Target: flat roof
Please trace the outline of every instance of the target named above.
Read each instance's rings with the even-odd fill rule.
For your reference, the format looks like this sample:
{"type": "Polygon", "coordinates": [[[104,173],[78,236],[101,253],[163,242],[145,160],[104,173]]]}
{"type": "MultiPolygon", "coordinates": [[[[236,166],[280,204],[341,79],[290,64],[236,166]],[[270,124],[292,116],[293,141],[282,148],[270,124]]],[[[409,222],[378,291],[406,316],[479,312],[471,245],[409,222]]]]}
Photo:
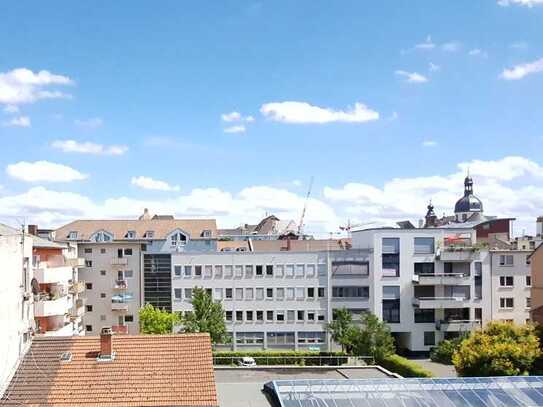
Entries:
{"type": "Polygon", "coordinates": [[[264,391],[264,385],[271,381],[277,380],[281,381],[286,380],[294,381],[311,379],[316,380],[330,379],[336,381],[345,381],[349,378],[384,378],[389,377],[385,371],[373,366],[363,367],[259,367],[255,368],[233,367],[215,367],[215,375],[216,387],[220,406],[237,407],[271,407],[275,405],[272,397],[264,391]]]}
{"type": "Polygon", "coordinates": [[[265,389],[276,407],[334,406],[365,407],[373,406],[386,407],[536,407],[543,406],[543,376],[518,376],[514,377],[408,379],[324,380],[276,380],[266,384],[265,389]]]}

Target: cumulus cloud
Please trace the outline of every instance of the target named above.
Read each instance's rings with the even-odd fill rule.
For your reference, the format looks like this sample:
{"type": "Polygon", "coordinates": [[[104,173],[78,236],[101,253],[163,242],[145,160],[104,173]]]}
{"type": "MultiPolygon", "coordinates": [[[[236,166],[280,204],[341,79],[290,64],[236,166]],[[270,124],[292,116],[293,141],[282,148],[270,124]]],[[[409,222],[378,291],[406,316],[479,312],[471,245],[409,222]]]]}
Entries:
{"type": "Polygon", "coordinates": [[[452,42],[448,42],[441,45],[441,49],[444,51],[449,52],[455,52],[461,49],[461,45],[460,43],[455,41],[450,41],[452,42]]]}
{"type": "Polygon", "coordinates": [[[433,42],[431,38],[431,36],[427,36],[426,40],[423,42],[415,45],[416,50],[417,49],[426,50],[430,50],[435,48],[436,46],[433,42]]]}
{"type": "Polygon", "coordinates": [[[221,116],[221,120],[225,122],[252,122],[255,120],[253,116],[244,116],[238,112],[236,111],[231,111],[233,112],[222,114],[221,116]]]}
{"type": "Polygon", "coordinates": [[[498,0],[497,3],[501,6],[506,7],[510,5],[518,5],[525,6],[530,8],[539,5],[543,5],[543,0],[498,0]]]}
{"type": "Polygon", "coordinates": [[[379,113],[370,109],[365,105],[361,103],[355,103],[354,107],[346,110],[335,110],[312,105],[306,102],[290,101],[274,102],[262,105],[260,112],[267,118],[274,121],[286,123],[305,124],[322,124],[335,122],[362,123],[379,119],[379,113]]]}
{"type": "Polygon", "coordinates": [[[7,114],[15,114],[19,113],[20,110],[18,106],[14,105],[7,105],[3,108],[3,112],[7,114]]]}
{"type": "Polygon", "coordinates": [[[51,73],[45,70],[34,72],[25,68],[18,68],[7,72],[0,72],[0,104],[13,105],[32,103],[42,99],[67,98],[71,96],[50,87],[56,85],[61,86],[72,85],[73,81],[68,77],[51,73]]]}
{"type": "Polygon", "coordinates": [[[528,75],[538,73],[543,71],[543,57],[533,62],[517,65],[510,69],[505,69],[500,76],[502,79],[509,80],[518,80],[523,78],[528,75]]]}
{"type": "Polygon", "coordinates": [[[74,124],[78,127],[82,129],[89,130],[93,130],[98,128],[102,126],[103,124],[103,119],[102,119],[98,117],[94,117],[96,118],[83,119],[85,120],[78,119],[74,120],[74,124]]]}
{"type": "Polygon", "coordinates": [[[474,48],[476,49],[471,49],[468,53],[468,55],[473,56],[477,56],[483,58],[487,58],[488,56],[487,52],[482,50],[478,48],[474,48]]]}
{"type": "Polygon", "coordinates": [[[395,74],[406,79],[404,80],[409,83],[423,83],[428,82],[428,81],[427,77],[416,72],[409,72],[402,70],[397,70],[396,69],[395,74]]]}
{"type": "Polygon", "coordinates": [[[62,151],[66,153],[78,153],[82,154],[105,155],[113,155],[115,156],[122,155],[128,151],[128,147],[124,145],[104,145],[91,142],[80,142],[73,140],[56,140],[51,143],[51,147],[62,151]]]}
{"type": "Polygon", "coordinates": [[[2,122],[2,126],[5,127],[25,127],[23,128],[31,127],[31,121],[29,117],[27,116],[18,116],[2,122]]]}
{"type": "Polygon", "coordinates": [[[139,176],[137,177],[132,177],[131,184],[140,188],[149,190],[170,191],[177,191],[181,188],[178,186],[173,186],[164,181],[154,179],[150,177],[139,176]]]}
{"type": "Polygon", "coordinates": [[[13,178],[27,182],[68,182],[86,179],[88,176],[68,166],[63,165],[46,161],[41,161],[31,162],[21,161],[14,164],[7,165],[6,173],[13,178]]]}
{"type": "Polygon", "coordinates": [[[438,143],[436,141],[432,140],[426,140],[422,142],[422,146],[425,147],[433,147],[437,146],[438,143]]]}
{"type": "Polygon", "coordinates": [[[224,132],[227,133],[235,134],[236,133],[243,133],[247,130],[246,129],[245,125],[233,125],[235,126],[231,126],[224,128],[224,132]]]}

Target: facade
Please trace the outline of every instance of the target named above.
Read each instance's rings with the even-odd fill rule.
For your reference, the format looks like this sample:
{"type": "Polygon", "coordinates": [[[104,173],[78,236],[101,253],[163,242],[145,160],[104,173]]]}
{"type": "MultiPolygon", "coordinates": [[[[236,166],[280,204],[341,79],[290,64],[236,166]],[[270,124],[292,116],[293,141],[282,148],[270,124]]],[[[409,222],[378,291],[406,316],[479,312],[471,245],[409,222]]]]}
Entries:
{"type": "Polygon", "coordinates": [[[530,256],[530,263],[532,279],[531,298],[531,318],[535,323],[543,324],[543,244],[540,244],[530,256]]]}

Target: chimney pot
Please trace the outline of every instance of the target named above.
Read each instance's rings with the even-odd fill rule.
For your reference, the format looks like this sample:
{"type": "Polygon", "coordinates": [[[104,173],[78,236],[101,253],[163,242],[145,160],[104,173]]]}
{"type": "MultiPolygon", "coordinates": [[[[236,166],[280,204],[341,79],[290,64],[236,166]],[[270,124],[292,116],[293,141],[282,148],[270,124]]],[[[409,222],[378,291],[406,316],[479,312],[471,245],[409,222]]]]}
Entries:
{"type": "Polygon", "coordinates": [[[100,335],[100,358],[111,358],[113,353],[112,346],[112,339],[113,333],[111,327],[102,327],[100,335]]]}

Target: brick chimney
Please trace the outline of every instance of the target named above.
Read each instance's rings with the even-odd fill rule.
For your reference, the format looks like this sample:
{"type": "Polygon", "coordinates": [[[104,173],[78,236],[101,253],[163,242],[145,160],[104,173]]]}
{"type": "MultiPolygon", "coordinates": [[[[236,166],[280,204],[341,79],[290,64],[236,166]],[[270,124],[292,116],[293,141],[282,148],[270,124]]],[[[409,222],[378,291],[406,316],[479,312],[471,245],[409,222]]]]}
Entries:
{"type": "Polygon", "coordinates": [[[113,333],[111,327],[102,327],[100,335],[100,353],[99,357],[103,359],[113,358],[112,339],[113,333]]]}

